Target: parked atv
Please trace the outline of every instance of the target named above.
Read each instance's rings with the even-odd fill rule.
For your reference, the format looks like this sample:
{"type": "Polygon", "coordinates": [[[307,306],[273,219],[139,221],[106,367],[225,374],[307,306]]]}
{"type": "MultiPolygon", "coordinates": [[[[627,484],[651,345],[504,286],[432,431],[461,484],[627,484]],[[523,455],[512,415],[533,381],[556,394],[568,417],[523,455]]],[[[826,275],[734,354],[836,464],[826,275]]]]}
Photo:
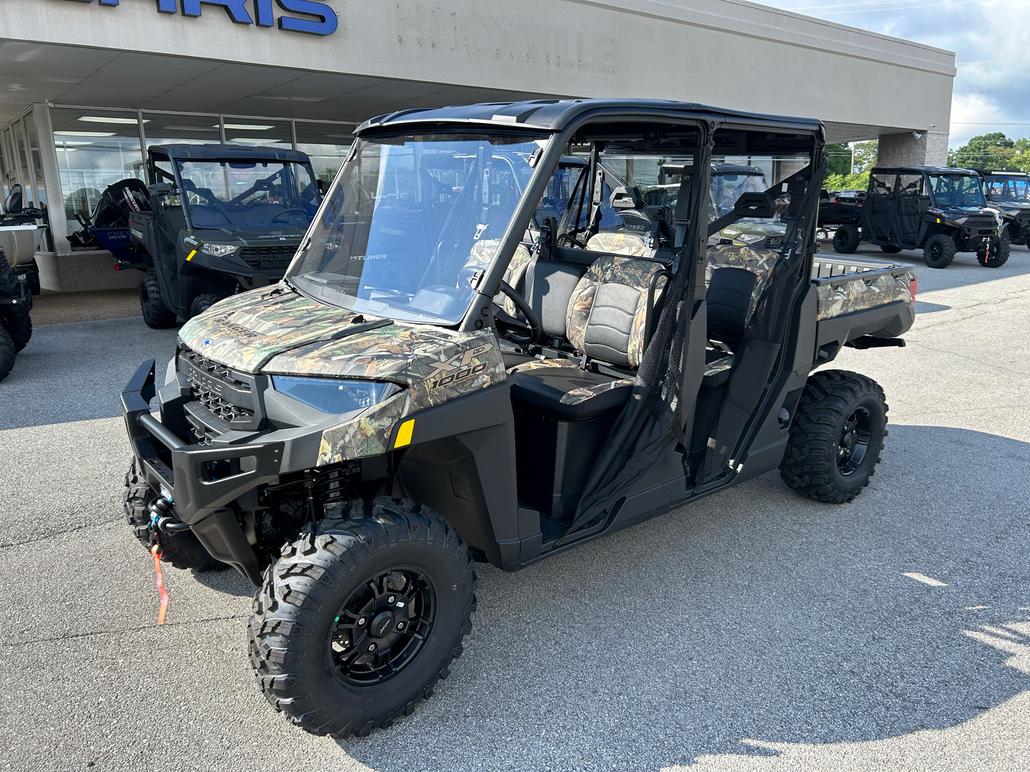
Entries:
{"type": "Polygon", "coordinates": [[[133,268],[143,271],[140,281],[140,299],[143,319],[152,328],[165,328],[203,312],[214,303],[237,292],[264,286],[281,279],[318,207],[320,197],[310,161],[304,153],[282,149],[223,145],[171,145],[148,148],[149,208],[130,213],[130,238],[141,254],[135,259],[119,261],[118,269],[133,268]]]}
{"type": "Polygon", "coordinates": [[[37,221],[45,218],[45,212],[38,208],[24,206],[22,185],[14,184],[4,202],[0,215],[0,248],[5,251],[9,263],[19,274],[24,275],[33,295],[39,295],[41,290],[38,266],[35,259],[35,253],[43,232],[37,221]]]}
{"type": "Polygon", "coordinates": [[[984,185],[984,191],[990,206],[998,210],[1005,221],[1005,230],[1010,242],[1017,245],[1026,245],[1030,239],[1030,174],[1023,172],[999,171],[980,172],[984,185]]]}
{"type": "Polygon", "coordinates": [[[120,264],[131,263],[144,259],[130,237],[129,223],[132,213],[150,210],[148,187],[140,179],[128,178],[109,185],[99,197],[93,212],[89,216],[75,215],[82,229],[68,235],[69,242],[75,246],[109,250],[120,264]]]}
{"type": "Polygon", "coordinates": [[[30,313],[32,306],[32,298],[31,289],[25,275],[16,273],[9,264],[3,249],[0,249],[0,381],[4,380],[14,367],[16,354],[24,348],[31,338],[32,328],[30,313]]]}
{"type": "MultiPolygon", "coordinates": [[[[928,167],[879,167],[871,170],[867,195],[862,207],[860,239],[880,246],[882,251],[891,254],[907,249],[922,249],[926,265],[933,268],[946,268],[958,252],[975,252],[979,263],[986,267],[999,267],[1007,261],[1011,248],[1008,236],[1001,227],[1000,216],[988,208],[977,172],[963,169],[928,167]]],[[[834,240],[835,251],[844,254],[853,253],[859,244],[849,226],[841,226],[834,240]],[[840,231],[846,227],[847,239],[840,231]]]]}
{"type": "MultiPolygon", "coordinates": [[[[914,319],[915,278],[908,267],[873,261],[813,261],[818,194],[827,163],[819,121],[737,113],[666,101],[563,100],[402,111],[365,122],[283,282],[232,297],[183,326],[161,388],[151,360],[140,365],[121,395],[134,460],[127,481],[126,516],[145,546],[190,563],[205,556],[235,568],[259,587],[249,625],[251,661],[268,702],[315,734],[364,734],[412,712],[461,653],[476,605],[476,560],[511,572],[778,468],[786,484],[806,497],[835,504],[850,501],[870,482],[887,432],[883,389],[864,375],[822,368],[844,347],[898,346],[914,319]],[[691,159],[699,174],[682,176],[674,207],[655,233],[602,232],[604,161],[608,152],[651,160],[671,152],[691,159]],[[715,223],[708,220],[712,147],[796,161],[805,166],[771,190],[744,192],[715,223]],[[560,221],[531,234],[530,225],[556,170],[572,144],[589,156],[560,221]],[[772,219],[780,194],[789,194],[786,229],[778,251],[707,241],[745,217],[772,219]],[[424,170],[454,168],[445,197],[425,182],[424,170]],[[509,162],[524,157],[526,184],[515,185],[509,162]]],[[[606,202],[623,213],[646,211],[640,191],[622,186],[606,202]]]]}

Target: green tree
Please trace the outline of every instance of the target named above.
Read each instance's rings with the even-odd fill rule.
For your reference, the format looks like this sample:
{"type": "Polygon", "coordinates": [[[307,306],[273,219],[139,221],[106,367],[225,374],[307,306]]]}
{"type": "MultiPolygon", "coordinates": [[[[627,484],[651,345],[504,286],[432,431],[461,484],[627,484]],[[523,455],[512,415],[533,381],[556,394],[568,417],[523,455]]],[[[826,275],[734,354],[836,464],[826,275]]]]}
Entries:
{"type": "Polygon", "coordinates": [[[973,137],[964,145],[954,151],[949,151],[948,165],[952,167],[981,169],[1012,170],[1019,168],[1016,164],[1015,159],[1017,155],[1016,143],[1001,132],[993,132],[973,137]]]}
{"type": "Polygon", "coordinates": [[[840,144],[827,144],[826,149],[828,156],[828,166],[827,175],[846,175],[851,173],[851,163],[852,155],[850,146],[844,142],[840,144]]]}
{"type": "Polygon", "coordinates": [[[854,143],[854,166],[851,170],[852,174],[859,174],[866,173],[876,165],[878,152],[878,139],[854,143]]]}

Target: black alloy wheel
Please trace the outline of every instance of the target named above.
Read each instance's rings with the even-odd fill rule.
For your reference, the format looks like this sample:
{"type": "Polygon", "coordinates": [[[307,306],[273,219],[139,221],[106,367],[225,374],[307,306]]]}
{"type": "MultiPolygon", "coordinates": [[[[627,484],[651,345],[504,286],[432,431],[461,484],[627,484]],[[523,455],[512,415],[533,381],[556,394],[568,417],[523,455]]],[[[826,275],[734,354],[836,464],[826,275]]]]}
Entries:
{"type": "Polygon", "coordinates": [[[925,264],[931,268],[942,269],[948,267],[954,259],[957,249],[954,239],[946,233],[932,235],[926,242],[923,249],[925,264]]]}
{"type": "Polygon", "coordinates": [[[857,408],[848,418],[843,426],[837,448],[837,468],[841,475],[845,477],[850,476],[860,469],[868,451],[872,433],[872,420],[868,410],[864,408],[857,408]]]}
{"type": "Polygon", "coordinates": [[[428,575],[406,566],[382,573],[355,592],[339,611],[331,633],[330,656],[336,673],[347,682],[357,685],[381,683],[398,674],[414,660],[431,632],[436,612],[435,590],[428,575]]]}

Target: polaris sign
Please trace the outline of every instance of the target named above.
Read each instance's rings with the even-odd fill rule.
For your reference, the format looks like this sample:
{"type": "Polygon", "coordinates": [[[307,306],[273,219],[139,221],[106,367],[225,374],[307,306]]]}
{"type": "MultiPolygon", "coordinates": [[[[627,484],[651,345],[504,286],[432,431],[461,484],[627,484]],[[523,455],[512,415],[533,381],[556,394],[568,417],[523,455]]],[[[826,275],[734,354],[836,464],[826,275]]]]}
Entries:
{"type": "MultiPolygon", "coordinates": [[[[337,15],[327,3],[310,0],[156,0],[157,11],[166,14],[178,14],[189,17],[201,17],[203,5],[221,7],[235,24],[255,24],[261,27],[273,27],[276,23],[274,6],[278,6],[280,13],[277,20],[279,29],[323,36],[333,34],[338,28],[337,15]]],[[[119,6],[119,0],[96,0],[102,6],[119,6]]],[[[71,0],[82,3],[91,3],[95,0],[71,0]]]]}

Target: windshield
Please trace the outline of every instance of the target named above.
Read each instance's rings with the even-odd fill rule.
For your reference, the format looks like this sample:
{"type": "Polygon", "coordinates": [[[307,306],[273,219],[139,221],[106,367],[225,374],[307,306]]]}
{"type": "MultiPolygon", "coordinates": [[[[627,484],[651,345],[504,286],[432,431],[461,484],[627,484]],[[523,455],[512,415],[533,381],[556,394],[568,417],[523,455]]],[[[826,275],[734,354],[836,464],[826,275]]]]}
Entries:
{"type": "Polygon", "coordinates": [[[511,137],[452,133],[359,140],[327,195],[326,202],[309,235],[309,242],[289,269],[288,276],[300,289],[335,305],[397,320],[452,324],[462,319],[474,295],[469,281],[491,263],[532,171],[529,158],[544,144],[544,135],[511,137]]]}
{"type": "Polygon", "coordinates": [[[942,206],[971,207],[986,206],[986,202],[979,177],[971,175],[954,175],[932,174],[929,175],[935,203],[942,206]]]}
{"type": "Polygon", "coordinates": [[[1014,177],[990,176],[988,180],[988,191],[992,200],[997,202],[1004,201],[1016,203],[1030,203],[1030,179],[1023,177],[1014,177]]]}
{"type": "Polygon", "coordinates": [[[306,227],[311,223],[318,206],[318,194],[309,165],[279,161],[249,162],[207,160],[176,161],[182,184],[183,191],[193,228],[246,228],[295,226],[306,227]]]}
{"type": "MultiPolygon", "coordinates": [[[[735,173],[719,174],[712,174],[710,187],[712,207],[715,215],[710,217],[713,221],[733,211],[735,203],[744,193],[752,192],[763,193],[768,187],[764,175],[735,173]]],[[[740,222],[762,222],[761,218],[741,218],[740,222]]]]}

